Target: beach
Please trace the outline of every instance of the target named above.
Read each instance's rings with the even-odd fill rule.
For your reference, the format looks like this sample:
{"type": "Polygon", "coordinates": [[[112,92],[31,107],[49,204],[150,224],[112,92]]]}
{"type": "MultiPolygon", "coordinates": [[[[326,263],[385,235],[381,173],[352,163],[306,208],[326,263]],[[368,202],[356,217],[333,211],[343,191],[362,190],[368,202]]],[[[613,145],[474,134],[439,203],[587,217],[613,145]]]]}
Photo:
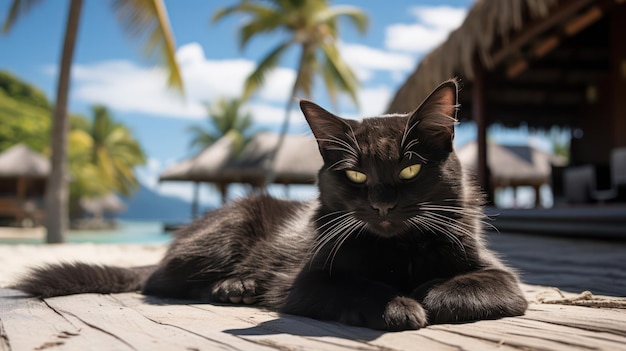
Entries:
{"type": "Polygon", "coordinates": [[[163,244],[105,244],[83,243],[68,243],[64,244],[40,245],[19,244],[15,245],[0,245],[0,287],[5,287],[26,271],[30,267],[51,263],[80,261],[85,262],[120,266],[125,267],[155,264],[163,257],[167,246],[163,244]]]}

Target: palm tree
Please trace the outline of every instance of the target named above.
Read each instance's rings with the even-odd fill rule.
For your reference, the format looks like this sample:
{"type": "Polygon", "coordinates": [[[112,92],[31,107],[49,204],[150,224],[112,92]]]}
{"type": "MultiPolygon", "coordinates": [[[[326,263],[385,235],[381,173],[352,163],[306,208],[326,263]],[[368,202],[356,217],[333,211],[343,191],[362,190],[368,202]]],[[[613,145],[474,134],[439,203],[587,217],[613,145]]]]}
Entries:
{"type": "MultiPolygon", "coordinates": [[[[189,131],[192,135],[192,140],[189,148],[202,150],[211,145],[224,136],[228,136],[233,142],[233,149],[236,154],[240,153],[251,138],[250,132],[253,122],[252,114],[242,111],[243,100],[239,98],[220,98],[213,104],[206,104],[209,125],[208,128],[198,125],[190,126],[189,131]]],[[[198,196],[199,186],[198,182],[194,182],[194,198],[192,208],[192,212],[193,218],[196,218],[198,213],[198,196]]],[[[224,204],[226,200],[227,184],[215,184],[221,194],[222,201],[224,204]]]]}
{"type": "Polygon", "coordinates": [[[213,104],[206,104],[209,124],[208,128],[198,125],[191,126],[189,130],[192,135],[192,140],[189,146],[193,149],[203,149],[211,145],[224,136],[228,134],[233,140],[235,144],[235,151],[240,152],[250,138],[250,130],[252,126],[253,119],[251,113],[242,111],[243,99],[235,98],[220,98],[213,104]]]}
{"type": "Polygon", "coordinates": [[[139,165],[145,164],[146,157],[140,145],[128,128],[112,119],[107,108],[103,106],[97,105],[92,107],[94,117],[90,133],[93,143],[91,150],[91,163],[95,165],[99,171],[101,180],[108,185],[109,192],[113,192],[127,196],[131,194],[138,186],[138,182],[134,174],[134,168],[139,165]]]}
{"type": "MultiPolygon", "coordinates": [[[[327,0],[241,0],[239,4],[218,10],[213,17],[214,22],[234,13],[244,13],[250,17],[240,30],[240,47],[245,47],[251,38],[259,34],[280,31],[289,33],[288,37],[266,55],[247,79],[245,84],[243,97],[247,98],[262,85],[267,73],[277,66],[282,56],[290,47],[297,46],[301,50],[296,69],[296,78],[286,105],[285,116],[281,127],[279,140],[269,162],[273,162],[276,152],[281,146],[288,128],[290,112],[297,94],[302,93],[305,97],[310,98],[315,73],[322,77],[333,104],[337,105],[337,93],[342,92],[347,93],[358,106],[358,100],[356,94],[358,82],[354,73],[340,55],[337,47],[339,18],[344,17],[352,22],[362,34],[368,26],[367,16],[358,8],[350,6],[329,6],[327,0]]],[[[270,173],[269,178],[274,177],[270,173]]]]}
{"type": "Polygon", "coordinates": [[[73,127],[69,134],[69,170],[73,181],[69,187],[70,214],[78,215],[80,211],[78,206],[80,199],[102,197],[112,193],[129,195],[139,186],[133,170],[136,166],[145,164],[146,157],[140,145],[127,127],[113,120],[107,108],[97,105],[92,107],[94,117],[91,122],[82,118],[74,118],[72,122],[73,127]]]}
{"type": "MultiPolygon", "coordinates": [[[[56,101],[53,116],[53,126],[51,136],[51,171],[48,178],[46,194],[46,225],[47,233],[46,242],[51,243],[65,242],[65,234],[68,224],[68,143],[69,121],[67,108],[70,83],[70,73],[83,0],[71,0],[69,8],[58,80],[56,101]]],[[[147,53],[162,59],[169,71],[168,84],[182,93],[183,89],[182,78],[175,57],[175,48],[173,36],[170,30],[165,7],[161,0],[112,0],[112,6],[113,10],[128,34],[146,40],[147,53]]],[[[18,18],[26,13],[41,0],[13,0],[3,27],[3,32],[7,33],[18,18]]]]}

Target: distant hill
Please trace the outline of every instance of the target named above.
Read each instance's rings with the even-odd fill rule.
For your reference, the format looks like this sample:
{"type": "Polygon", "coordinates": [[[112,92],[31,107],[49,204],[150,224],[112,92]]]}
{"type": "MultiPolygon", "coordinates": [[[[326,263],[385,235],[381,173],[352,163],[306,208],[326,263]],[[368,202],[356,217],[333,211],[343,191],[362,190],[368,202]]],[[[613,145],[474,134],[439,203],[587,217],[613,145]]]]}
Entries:
{"type": "Polygon", "coordinates": [[[178,223],[189,222],[191,218],[191,203],[175,197],[161,195],[141,184],[139,190],[130,198],[124,200],[127,206],[127,210],[117,215],[119,219],[160,221],[170,223],[178,223]]]}

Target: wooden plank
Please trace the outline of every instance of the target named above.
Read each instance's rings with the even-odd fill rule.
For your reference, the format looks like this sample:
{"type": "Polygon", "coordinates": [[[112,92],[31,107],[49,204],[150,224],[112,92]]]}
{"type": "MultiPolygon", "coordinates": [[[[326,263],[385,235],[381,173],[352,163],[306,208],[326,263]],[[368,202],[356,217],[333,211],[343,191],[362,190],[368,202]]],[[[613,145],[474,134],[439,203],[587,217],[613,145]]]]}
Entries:
{"type": "Polygon", "coordinates": [[[583,337],[587,339],[586,342],[589,345],[600,344],[599,348],[611,347],[613,348],[626,345],[626,339],[622,336],[604,332],[596,332],[573,327],[571,326],[567,326],[529,319],[520,319],[516,318],[504,321],[504,325],[523,325],[523,327],[532,329],[538,332],[549,330],[552,332],[575,337],[583,337]]]}
{"type": "Polygon", "coordinates": [[[597,332],[608,333],[622,336],[626,336],[626,310],[602,309],[596,309],[587,307],[569,306],[545,304],[534,304],[530,306],[528,313],[520,318],[536,320],[554,324],[568,326],[584,330],[597,332]]]}
{"type": "MultiPolygon", "coordinates": [[[[131,348],[137,350],[178,350],[222,349],[233,350],[219,340],[211,340],[176,327],[160,324],[146,318],[136,311],[121,304],[111,295],[89,294],[81,294],[68,296],[49,298],[44,301],[58,313],[72,315],[90,327],[99,330],[114,337],[131,348]]],[[[171,306],[172,309],[179,306],[171,306]]]]}
{"type": "Polygon", "coordinates": [[[325,322],[304,317],[269,312],[251,307],[233,307],[202,304],[192,306],[203,310],[210,311],[228,327],[224,332],[239,336],[253,342],[289,350],[300,348],[318,350],[357,350],[406,349],[407,345],[423,345],[425,349],[431,349],[454,350],[440,343],[418,336],[402,340],[398,338],[393,342],[382,344],[379,338],[387,333],[370,329],[353,327],[338,323],[325,322]]]}
{"type": "Polygon", "coordinates": [[[53,347],[60,350],[101,350],[101,345],[110,345],[111,349],[122,350],[131,350],[128,346],[109,335],[93,329],[70,316],[65,316],[57,313],[41,300],[27,296],[19,291],[8,289],[0,289],[0,321],[2,325],[2,347],[9,350],[42,350],[53,347]]]}
{"type": "Polygon", "coordinates": [[[541,323],[540,328],[536,323],[530,323],[526,320],[515,318],[505,318],[496,322],[486,323],[481,322],[456,325],[435,326],[434,329],[447,329],[454,333],[497,342],[500,340],[501,345],[510,345],[517,348],[528,349],[575,350],[616,350],[623,349],[625,338],[613,335],[613,339],[602,339],[594,335],[579,333],[579,329],[568,327],[562,327],[558,328],[548,323],[541,323]]]}
{"type": "Polygon", "coordinates": [[[510,41],[497,51],[492,54],[492,67],[496,66],[510,55],[518,51],[532,39],[553,27],[564,21],[591,2],[591,0],[573,0],[563,2],[555,10],[551,12],[551,15],[541,20],[530,23],[516,35],[508,40],[510,41]]]}
{"type": "Polygon", "coordinates": [[[170,326],[198,335],[210,340],[216,340],[227,345],[234,350],[272,350],[272,348],[252,343],[246,340],[231,334],[224,333],[224,330],[230,328],[225,325],[229,322],[217,316],[214,312],[189,306],[187,301],[160,299],[157,300],[133,293],[127,293],[123,294],[117,294],[112,296],[122,305],[133,309],[148,319],[158,324],[170,326]]]}
{"type": "Polygon", "coordinates": [[[11,350],[9,342],[9,338],[4,328],[4,324],[0,316],[0,351],[9,351],[11,350]]]}
{"type": "MultiPolygon", "coordinates": [[[[339,350],[404,350],[408,349],[441,350],[517,350],[522,349],[545,350],[626,350],[626,310],[542,304],[532,303],[526,316],[459,324],[435,325],[415,331],[389,333],[271,312],[254,307],[204,304],[178,300],[161,299],[130,293],[107,295],[85,294],[51,298],[44,301],[28,297],[14,290],[0,289],[0,350],[28,350],[43,349],[78,350],[101,349],[103,344],[108,349],[133,350],[192,350],[211,349],[234,350],[294,350],[305,349],[334,351],[339,350]]],[[[534,301],[546,288],[523,285],[524,292],[534,301]]]]}

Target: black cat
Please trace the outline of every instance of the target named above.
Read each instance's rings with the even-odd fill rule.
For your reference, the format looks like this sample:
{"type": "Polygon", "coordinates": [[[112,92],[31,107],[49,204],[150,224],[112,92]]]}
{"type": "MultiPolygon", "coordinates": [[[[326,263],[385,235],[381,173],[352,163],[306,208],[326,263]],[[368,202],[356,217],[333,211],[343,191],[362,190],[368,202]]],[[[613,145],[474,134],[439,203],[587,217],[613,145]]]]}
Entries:
{"type": "Polygon", "coordinates": [[[250,197],[213,211],[177,233],[166,255],[158,266],[132,269],[82,264],[61,264],[36,269],[16,284],[16,288],[42,297],[89,292],[109,293],[140,290],[147,295],[258,305],[282,312],[384,330],[418,329],[429,324],[469,321],[522,315],[528,307],[515,274],[483,246],[482,197],[466,179],[453,149],[454,128],[457,105],[457,82],[451,80],[439,85],[414,113],[380,116],[359,121],[341,119],[309,101],[301,101],[300,106],[317,140],[324,164],[319,173],[319,199],[308,202],[284,201],[263,195],[250,197]]]}

